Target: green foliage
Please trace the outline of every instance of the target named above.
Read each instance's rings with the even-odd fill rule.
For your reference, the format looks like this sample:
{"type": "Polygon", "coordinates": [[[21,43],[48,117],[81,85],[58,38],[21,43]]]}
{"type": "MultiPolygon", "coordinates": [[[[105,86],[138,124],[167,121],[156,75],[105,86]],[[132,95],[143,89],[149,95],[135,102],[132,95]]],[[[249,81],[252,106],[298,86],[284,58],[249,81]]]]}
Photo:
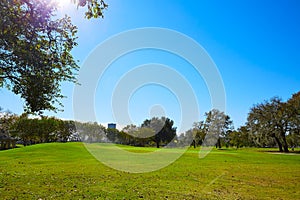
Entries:
{"type": "Polygon", "coordinates": [[[299,145],[300,145],[300,92],[299,92],[295,94],[287,101],[287,108],[291,114],[290,116],[289,123],[290,128],[289,133],[289,134],[287,137],[288,142],[289,146],[293,148],[299,145]]]}
{"type": "Polygon", "coordinates": [[[230,146],[235,146],[236,148],[245,147],[254,147],[255,145],[254,141],[253,136],[249,130],[248,130],[246,126],[241,126],[236,132],[235,130],[229,133],[228,137],[230,146]]]}
{"type": "Polygon", "coordinates": [[[272,138],[275,141],[280,151],[288,152],[288,146],[293,147],[299,144],[298,140],[300,133],[300,92],[293,95],[291,99],[286,102],[282,102],[278,97],[275,97],[270,100],[260,104],[258,104],[251,108],[250,112],[247,119],[247,126],[249,130],[256,138],[256,142],[262,146],[272,144],[272,138]]]}
{"type": "Polygon", "coordinates": [[[101,17],[102,18],[104,17],[103,12],[108,6],[105,2],[104,0],[82,0],[76,1],[78,0],[73,0],[73,2],[77,3],[78,7],[87,7],[87,11],[85,13],[86,18],[88,19],[93,18],[97,18],[101,17]]]}
{"type": "Polygon", "coordinates": [[[0,108],[0,136],[3,135],[7,136],[11,136],[10,131],[11,126],[14,124],[18,117],[14,114],[9,111],[3,111],[1,107],[0,108]]]}
{"type": "MultiPolygon", "coordinates": [[[[228,146],[229,142],[229,138],[228,137],[229,133],[233,131],[234,127],[233,128],[233,123],[229,116],[222,112],[217,109],[213,109],[210,111],[205,113],[205,117],[206,117],[205,121],[196,122],[193,124],[193,128],[191,129],[186,132],[186,137],[190,138],[192,137],[193,144],[194,148],[198,145],[202,145],[203,142],[206,137],[206,143],[208,143],[204,145],[210,146],[217,145],[215,146],[221,148],[222,144],[224,144],[228,146]]],[[[191,140],[186,139],[190,142],[191,140]]]]}
{"type": "Polygon", "coordinates": [[[146,119],[140,128],[132,124],[127,126],[121,131],[111,128],[106,128],[96,122],[92,123],[86,123],[76,122],[77,130],[83,142],[94,143],[101,142],[110,143],[123,144],[137,146],[151,146],[156,145],[158,148],[160,144],[165,145],[172,141],[176,136],[176,128],[173,127],[174,122],[167,118],[161,117],[163,118],[153,118],[150,120],[146,119]]]}
{"type": "Polygon", "coordinates": [[[11,136],[12,136],[20,140],[24,145],[24,146],[32,144],[41,143],[56,142],[60,141],[61,142],[67,142],[71,135],[75,133],[76,129],[75,125],[73,121],[65,121],[51,117],[31,118],[27,118],[29,117],[25,114],[16,119],[10,128],[11,132],[11,136]]]}
{"type": "Polygon", "coordinates": [[[1,1],[0,20],[0,86],[5,86],[16,94],[18,94],[26,101],[25,110],[32,113],[40,113],[44,110],[57,110],[53,103],[60,103],[58,99],[63,97],[59,88],[61,82],[66,81],[77,82],[73,73],[79,69],[71,53],[72,48],[77,45],[76,40],[77,28],[71,22],[70,18],[66,16],[60,19],[55,19],[55,13],[56,9],[55,5],[46,0],[12,0],[10,1],[1,1]]]}
{"type": "Polygon", "coordinates": [[[77,131],[81,140],[85,142],[91,143],[96,142],[108,142],[108,140],[106,136],[106,131],[105,127],[95,122],[93,123],[87,123],[77,122],[76,120],[75,124],[77,131]]]}
{"type": "Polygon", "coordinates": [[[174,123],[172,119],[171,121],[169,118],[162,117],[160,118],[154,117],[151,119],[146,119],[141,126],[143,128],[147,128],[152,129],[154,134],[153,135],[152,137],[149,137],[149,139],[156,143],[156,147],[159,148],[160,144],[161,143],[165,144],[165,145],[169,143],[175,138],[176,134],[176,129],[177,128],[173,127],[174,123]]]}
{"type": "Polygon", "coordinates": [[[205,114],[206,118],[205,122],[207,129],[207,134],[214,136],[215,134],[217,137],[217,142],[216,147],[222,148],[221,147],[221,140],[223,140],[223,142],[227,144],[228,143],[227,138],[228,133],[232,131],[234,127],[233,128],[233,123],[229,116],[222,112],[216,109],[212,109],[212,110],[206,113],[205,114]]]}

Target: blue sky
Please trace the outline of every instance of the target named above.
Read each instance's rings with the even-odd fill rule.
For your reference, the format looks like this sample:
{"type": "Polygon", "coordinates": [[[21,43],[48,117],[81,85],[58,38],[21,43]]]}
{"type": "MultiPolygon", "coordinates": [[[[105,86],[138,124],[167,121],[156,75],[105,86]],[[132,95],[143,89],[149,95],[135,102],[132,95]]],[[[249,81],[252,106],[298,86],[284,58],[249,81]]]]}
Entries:
{"type": "MultiPolygon", "coordinates": [[[[167,0],[159,1],[137,0],[110,0],[104,19],[90,20],[83,19],[83,9],[77,10],[74,5],[66,6],[58,12],[69,14],[79,30],[78,46],[73,51],[74,57],[80,61],[80,66],[95,47],[111,36],[127,30],[146,27],[158,27],[171,29],[182,33],[193,39],[203,46],[215,63],[222,77],[226,92],[226,112],[233,120],[236,128],[245,123],[250,107],[274,96],[279,96],[285,100],[300,90],[300,2],[296,0],[265,1],[235,1],[167,0]]],[[[96,90],[95,103],[95,113],[99,122],[115,122],[111,109],[111,92],[119,79],[127,72],[139,65],[154,62],[168,65],[176,70],[186,78],[196,93],[200,111],[199,120],[203,118],[204,112],[211,110],[210,97],[204,82],[186,62],[182,59],[164,52],[145,50],[130,54],[117,60],[109,69],[100,82],[96,90]]],[[[156,85],[149,85],[140,88],[133,94],[128,104],[128,111],[134,123],[139,124],[154,113],[159,114],[166,113],[179,127],[180,115],[180,107],[175,95],[167,88],[156,85]]],[[[56,114],[47,112],[47,114],[67,119],[73,119],[72,97],[74,85],[65,82],[62,86],[62,93],[68,97],[62,100],[65,111],[56,114]]],[[[23,101],[17,96],[2,88],[0,92],[1,97],[0,102],[1,107],[8,109],[18,114],[22,112],[23,101]]]]}

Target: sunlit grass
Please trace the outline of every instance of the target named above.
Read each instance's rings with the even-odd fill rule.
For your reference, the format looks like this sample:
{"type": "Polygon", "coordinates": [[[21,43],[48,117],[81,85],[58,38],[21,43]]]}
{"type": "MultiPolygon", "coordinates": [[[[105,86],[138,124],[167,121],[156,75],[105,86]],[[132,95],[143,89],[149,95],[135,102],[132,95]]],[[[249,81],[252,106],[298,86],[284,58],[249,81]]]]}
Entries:
{"type": "MultiPolygon", "coordinates": [[[[50,144],[42,144],[10,150],[0,152],[0,199],[84,199],[136,199],[140,198],[151,199],[276,199],[300,199],[299,185],[300,179],[300,155],[273,154],[269,152],[263,152],[259,149],[246,149],[238,150],[234,149],[214,150],[203,159],[199,159],[198,155],[199,149],[190,149],[179,159],[167,167],[155,172],[136,174],[132,174],[111,169],[97,161],[84,147],[82,143],[54,143],[50,144]]],[[[148,148],[120,146],[128,151],[139,152],[155,151],[155,148],[148,148]]],[[[176,151],[176,149],[171,149],[167,151],[176,151]]]]}

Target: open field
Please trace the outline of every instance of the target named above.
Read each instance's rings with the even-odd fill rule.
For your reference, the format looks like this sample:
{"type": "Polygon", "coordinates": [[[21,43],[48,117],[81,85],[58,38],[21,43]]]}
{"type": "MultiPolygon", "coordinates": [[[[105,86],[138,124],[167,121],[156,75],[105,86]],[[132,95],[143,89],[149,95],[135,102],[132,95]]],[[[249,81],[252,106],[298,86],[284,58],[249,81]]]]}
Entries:
{"type": "MultiPolygon", "coordinates": [[[[262,152],[262,149],[244,149],[238,150],[234,149],[214,150],[203,159],[198,158],[198,149],[190,149],[179,159],[169,166],[158,171],[148,173],[134,174],[114,170],[104,165],[98,161],[87,151],[82,143],[53,143],[49,144],[42,144],[14,149],[0,152],[0,199],[120,199],[138,199],[142,198],[149,199],[300,199],[300,154],[276,154],[268,152],[262,152]]],[[[139,152],[152,151],[152,148],[125,147],[130,151],[139,152]]]]}

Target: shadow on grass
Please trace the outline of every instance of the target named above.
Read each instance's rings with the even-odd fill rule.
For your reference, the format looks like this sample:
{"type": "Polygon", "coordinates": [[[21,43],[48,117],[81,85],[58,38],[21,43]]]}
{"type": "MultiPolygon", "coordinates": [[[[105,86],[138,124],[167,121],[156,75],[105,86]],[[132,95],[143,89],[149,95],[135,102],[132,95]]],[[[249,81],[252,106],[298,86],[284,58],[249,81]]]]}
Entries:
{"type": "Polygon", "coordinates": [[[277,149],[272,149],[264,148],[266,149],[261,149],[258,151],[263,152],[277,154],[285,154],[296,155],[300,155],[300,151],[299,149],[293,150],[289,149],[289,152],[281,152],[277,149]]]}

